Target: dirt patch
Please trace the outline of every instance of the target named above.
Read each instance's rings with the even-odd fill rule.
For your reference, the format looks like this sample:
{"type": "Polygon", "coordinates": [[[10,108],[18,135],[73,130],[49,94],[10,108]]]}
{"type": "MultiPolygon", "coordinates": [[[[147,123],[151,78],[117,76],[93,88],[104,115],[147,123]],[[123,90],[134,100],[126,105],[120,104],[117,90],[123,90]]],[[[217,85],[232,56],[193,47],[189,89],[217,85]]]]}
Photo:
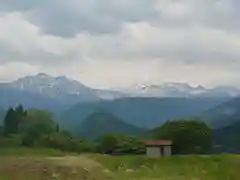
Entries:
{"type": "Polygon", "coordinates": [[[105,180],[112,179],[111,173],[105,169],[98,163],[93,160],[86,158],[88,157],[81,156],[72,157],[74,156],[67,156],[69,157],[53,158],[33,158],[28,157],[22,158],[1,158],[0,161],[1,162],[0,167],[0,180],[45,180],[43,179],[50,180],[55,180],[53,179],[62,180],[105,180]]]}

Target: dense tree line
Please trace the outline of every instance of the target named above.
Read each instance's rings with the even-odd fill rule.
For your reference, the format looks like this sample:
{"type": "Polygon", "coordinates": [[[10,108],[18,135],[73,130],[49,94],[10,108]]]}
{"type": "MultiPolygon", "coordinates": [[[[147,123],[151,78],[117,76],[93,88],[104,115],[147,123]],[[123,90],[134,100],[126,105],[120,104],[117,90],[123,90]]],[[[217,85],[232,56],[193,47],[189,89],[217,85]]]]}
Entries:
{"type": "Polygon", "coordinates": [[[145,153],[144,139],[167,139],[173,141],[173,150],[175,154],[184,153],[205,153],[210,151],[212,146],[212,137],[211,130],[203,123],[197,120],[187,121],[182,120],[178,121],[168,121],[162,126],[156,128],[145,134],[140,137],[114,133],[106,134],[94,141],[87,141],[68,132],[61,129],[53,120],[52,114],[46,111],[34,109],[25,110],[21,105],[15,108],[9,108],[4,119],[3,125],[0,129],[0,146],[3,147],[11,146],[15,147],[19,146],[32,147],[47,147],[57,149],[64,151],[85,152],[95,152],[109,154],[141,154],[145,153]]]}
{"type": "Polygon", "coordinates": [[[72,135],[70,132],[60,131],[58,124],[53,121],[52,114],[46,111],[34,109],[24,110],[21,105],[15,108],[9,108],[4,119],[3,125],[0,130],[1,133],[0,142],[1,147],[10,147],[8,146],[15,147],[19,146],[32,147],[45,147],[54,148],[66,151],[77,151],[79,152],[83,150],[89,150],[92,148],[87,143],[79,138],[72,135]]]}
{"type": "Polygon", "coordinates": [[[118,155],[125,154],[142,154],[145,152],[145,148],[143,140],[140,139],[140,138],[132,136],[128,136],[120,134],[108,134],[99,139],[98,144],[99,142],[98,150],[99,152],[107,154],[114,154],[118,155]]]}
{"type": "Polygon", "coordinates": [[[21,130],[23,123],[24,120],[27,115],[27,111],[24,110],[22,106],[22,104],[15,109],[11,108],[7,111],[4,121],[4,134],[6,135],[10,135],[19,133],[21,130]]]}

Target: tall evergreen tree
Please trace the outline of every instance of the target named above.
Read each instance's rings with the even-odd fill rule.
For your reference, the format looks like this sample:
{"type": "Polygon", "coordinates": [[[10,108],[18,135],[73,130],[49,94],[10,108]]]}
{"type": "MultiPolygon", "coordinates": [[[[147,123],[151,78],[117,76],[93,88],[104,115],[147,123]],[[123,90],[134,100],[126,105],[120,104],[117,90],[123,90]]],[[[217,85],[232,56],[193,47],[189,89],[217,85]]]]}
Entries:
{"type": "Polygon", "coordinates": [[[22,127],[20,126],[24,123],[23,122],[27,115],[27,110],[26,112],[21,104],[15,109],[15,123],[17,131],[18,132],[20,131],[22,127]]]}
{"type": "Polygon", "coordinates": [[[13,108],[9,108],[4,119],[4,131],[6,135],[19,133],[21,126],[22,123],[27,114],[26,110],[25,112],[22,105],[20,105],[14,110],[13,108]]]}
{"type": "Polygon", "coordinates": [[[13,108],[9,108],[5,116],[4,121],[4,126],[3,124],[4,128],[4,131],[5,135],[11,134],[14,133],[14,114],[15,112],[13,108]]]}

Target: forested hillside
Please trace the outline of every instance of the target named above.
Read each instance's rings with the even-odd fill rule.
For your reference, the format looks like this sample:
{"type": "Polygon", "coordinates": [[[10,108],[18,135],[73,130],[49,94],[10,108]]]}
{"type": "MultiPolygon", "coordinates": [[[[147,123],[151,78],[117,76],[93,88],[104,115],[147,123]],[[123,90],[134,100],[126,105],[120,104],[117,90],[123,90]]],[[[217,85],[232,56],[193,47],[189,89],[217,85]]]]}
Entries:
{"type": "Polygon", "coordinates": [[[210,108],[214,107],[220,104],[226,100],[223,98],[125,98],[112,101],[106,101],[91,103],[80,103],[66,111],[62,113],[59,119],[60,124],[69,129],[73,128],[80,125],[83,120],[89,115],[95,112],[105,112],[110,113],[128,123],[139,127],[150,128],[163,124],[166,120],[171,119],[191,118],[192,116],[196,116],[210,108]]]}
{"type": "Polygon", "coordinates": [[[214,132],[214,136],[215,142],[218,146],[218,151],[227,152],[235,152],[239,153],[240,151],[240,120],[237,121],[232,124],[227,126],[219,129],[216,129],[214,132]]]}
{"type": "Polygon", "coordinates": [[[218,129],[222,127],[229,126],[230,126],[236,122],[238,122],[240,119],[240,98],[234,98],[215,107],[211,108],[200,115],[199,118],[200,119],[204,121],[213,128],[218,129]]]}

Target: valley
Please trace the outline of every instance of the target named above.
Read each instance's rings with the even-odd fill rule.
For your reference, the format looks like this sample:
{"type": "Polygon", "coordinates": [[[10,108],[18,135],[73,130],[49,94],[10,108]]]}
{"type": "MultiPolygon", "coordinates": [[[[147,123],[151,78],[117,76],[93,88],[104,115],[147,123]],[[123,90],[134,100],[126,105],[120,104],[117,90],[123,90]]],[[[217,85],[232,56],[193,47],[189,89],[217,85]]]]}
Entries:
{"type": "Polygon", "coordinates": [[[209,90],[201,86],[195,87],[186,84],[176,83],[167,83],[157,86],[140,86],[135,93],[131,92],[122,92],[114,90],[105,90],[93,89],[84,85],[79,82],[63,76],[57,77],[53,77],[43,73],[36,74],[38,75],[24,77],[8,83],[0,84],[0,124],[2,124],[6,112],[9,107],[15,107],[21,104],[28,109],[38,109],[48,111],[52,114],[54,121],[60,125],[61,129],[70,131],[76,135],[91,140],[93,140],[110,133],[119,133],[136,136],[140,136],[154,128],[163,124],[169,120],[192,119],[199,119],[209,125],[214,131],[217,146],[230,146],[228,152],[236,151],[237,147],[234,145],[239,141],[234,138],[239,136],[238,126],[234,125],[239,123],[240,112],[239,105],[240,103],[237,94],[237,89],[219,87],[209,90]],[[228,136],[224,137],[227,132],[228,136]]]}

